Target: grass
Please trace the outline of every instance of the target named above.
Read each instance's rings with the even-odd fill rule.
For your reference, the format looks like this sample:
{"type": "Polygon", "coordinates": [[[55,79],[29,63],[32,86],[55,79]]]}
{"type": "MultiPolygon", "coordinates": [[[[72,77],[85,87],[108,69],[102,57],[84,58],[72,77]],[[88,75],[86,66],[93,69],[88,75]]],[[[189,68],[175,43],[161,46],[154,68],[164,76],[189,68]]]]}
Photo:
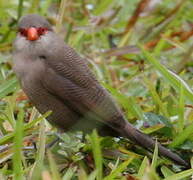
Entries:
{"type": "Polygon", "coordinates": [[[192,70],[193,66],[192,41],[193,30],[192,25],[193,13],[191,0],[181,1],[165,0],[148,9],[149,0],[135,0],[131,1],[125,0],[95,0],[78,0],[74,1],[58,0],[31,1],[24,0],[0,1],[0,126],[0,179],[4,180],[9,179],[21,180],[25,179],[84,180],[110,180],[117,179],[124,180],[129,179],[154,180],[189,180],[193,173],[193,160],[192,156],[193,142],[193,75],[192,70]],[[56,128],[44,120],[51,112],[39,116],[20,88],[19,83],[12,69],[12,43],[15,37],[17,29],[17,23],[20,17],[29,13],[37,13],[46,17],[53,25],[55,29],[67,43],[77,50],[80,54],[88,59],[93,70],[101,84],[109,90],[124,112],[128,120],[143,132],[149,134],[163,144],[179,154],[192,165],[190,169],[186,169],[158,156],[157,145],[153,154],[122,138],[100,137],[95,130],[89,135],[83,136],[81,132],[58,134],[56,128]],[[60,139],[53,147],[47,148],[48,144],[53,141],[56,137],[60,139]]]}

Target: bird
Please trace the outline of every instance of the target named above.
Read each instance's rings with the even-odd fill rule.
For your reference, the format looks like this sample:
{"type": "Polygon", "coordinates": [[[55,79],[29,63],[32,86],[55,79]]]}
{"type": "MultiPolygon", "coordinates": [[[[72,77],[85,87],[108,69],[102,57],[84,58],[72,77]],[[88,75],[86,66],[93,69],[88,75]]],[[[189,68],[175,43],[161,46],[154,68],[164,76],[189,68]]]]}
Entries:
{"type": "MultiPolygon", "coordinates": [[[[98,133],[102,136],[124,137],[130,140],[146,149],[150,150],[154,149],[156,142],[150,137],[134,127],[126,118],[124,114],[109,92],[102,86],[92,72],[87,62],[89,62],[79,55],[75,50],[65,43],[63,39],[56,33],[54,31],[51,25],[44,17],[37,14],[29,14],[20,18],[18,25],[18,32],[13,43],[13,69],[20,82],[22,88],[29,99],[41,114],[52,111],[51,115],[46,118],[49,122],[65,132],[68,131],[82,131],[85,133],[90,133],[93,129],[97,129],[98,133]]],[[[159,154],[169,159],[182,166],[189,166],[189,164],[178,155],[165,147],[158,143],[158,148],[159,154]]]]}

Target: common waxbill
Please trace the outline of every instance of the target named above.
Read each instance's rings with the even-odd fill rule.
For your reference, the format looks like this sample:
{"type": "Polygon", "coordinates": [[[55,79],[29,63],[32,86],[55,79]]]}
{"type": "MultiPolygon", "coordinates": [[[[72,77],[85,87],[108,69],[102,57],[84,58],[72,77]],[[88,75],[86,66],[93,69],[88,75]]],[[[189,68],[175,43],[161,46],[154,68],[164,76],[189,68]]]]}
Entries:
{"type": "MultiPolygon", "coordinates": [[[[52,114],[47,119],[61,129],[65,131],[72,130],[81,130],[84,132],[89,132],[96,127],[100,135],[121,136],[126,137],[141,146],[147,149],[153,149],[156,143],[148,136],[138,130],[129,123],[107,90],[101,86],[92,73],[87,64],[85,59],[79,56],[75,50],[70,47],[55,33],[47,20],[40,16],[35,14],[31,14],[20,18],[18,32],[14,45],[14,51],[13,55],[14,65],[14,70],[21,83],[22,88],[32,102],[41,114],[51,110],[52,114]]],[[[181,165],[188,166],[188,163],[186,162],[177,155],[159,144],[158,145],[159,153],[168,158],[181,165]]]]}

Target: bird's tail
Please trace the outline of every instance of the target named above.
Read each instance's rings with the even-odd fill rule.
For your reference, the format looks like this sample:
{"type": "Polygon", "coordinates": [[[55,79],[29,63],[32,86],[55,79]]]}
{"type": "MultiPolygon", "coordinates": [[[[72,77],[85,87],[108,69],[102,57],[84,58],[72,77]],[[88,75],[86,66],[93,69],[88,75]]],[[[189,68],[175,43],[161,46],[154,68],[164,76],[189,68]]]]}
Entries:
{"type": "MultiPolygon", "coordinates": [[[[122,136],[123,136],[135,142],[139,145],[147,149],[154,149],[155,145],[155,141],[152,139],[147,135],[141,132],[131,125],[132,124],[127,123],[127,124],[122,132],[122,136]]],[[[168,149],[164,147],[160,144],[158,142],[158,150],[159,154],[175,162],[180,165],[187,167],[189,167],[189,164],[176,154],[171,151],[168,149]]]]}

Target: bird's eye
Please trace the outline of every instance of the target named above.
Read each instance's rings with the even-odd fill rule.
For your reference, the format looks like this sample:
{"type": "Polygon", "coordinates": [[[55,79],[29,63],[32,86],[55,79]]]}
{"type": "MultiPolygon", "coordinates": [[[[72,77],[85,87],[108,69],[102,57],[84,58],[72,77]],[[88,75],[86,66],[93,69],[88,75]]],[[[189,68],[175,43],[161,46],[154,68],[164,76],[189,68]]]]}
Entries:
{"type": "Polygon", "coordinates": [[[23,28],[19,29],[20,34],[23,36],[27,36],[27,29],[26,29],[23,28]]]}
{"type": "Polygon", "coordinates": [[[40,27],[36,30],[38,31],[38,35],[42,35],[46,33],[48,30],[49,29],[45,28],[40,27]]]}

